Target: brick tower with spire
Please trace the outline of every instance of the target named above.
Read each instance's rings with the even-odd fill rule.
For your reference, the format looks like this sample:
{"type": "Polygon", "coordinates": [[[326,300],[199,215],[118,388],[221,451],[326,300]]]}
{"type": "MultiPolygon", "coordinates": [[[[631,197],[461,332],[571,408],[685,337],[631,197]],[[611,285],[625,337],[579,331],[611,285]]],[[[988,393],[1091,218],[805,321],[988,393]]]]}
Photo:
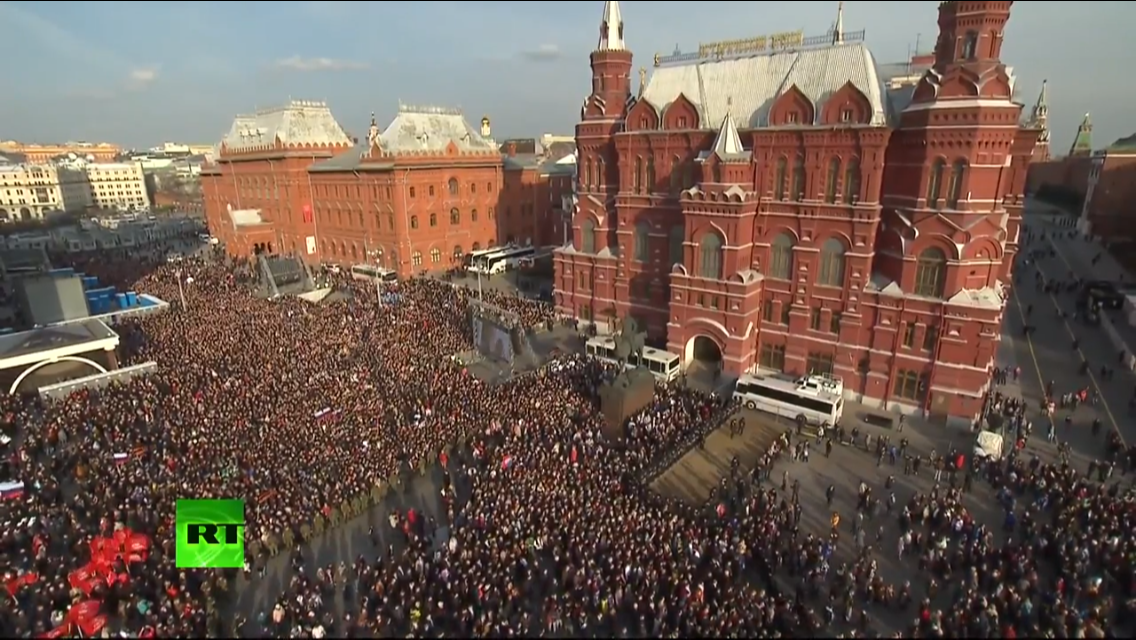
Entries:
{"type": "Polygon", "coordinates": [[[1051,159],[1050,146],[1050,133],[1048,127],[1048,97],[1047,80],[1043,80],[1038,98],[1032,110],[1029,122],[1031,126],[1040,130],[1033,158],[1033,162],[1047,162],[1051,159]]]}
{"type": "MultiPolygon", "coordinates": [[[[626,112],[633,97],[631,92],[633,57],[624,40],[624,24],[618,0],[609,0],[605,4],[600,26],[597,46],[590,56],[592,77],[591,92],[583,101],[580,121],[576,129],[578,165],[578,204],[573,221],[574,237],[579,246],[588,246],[601,256],[615,256],[618,252],[616,234],[618,227],[618,214],[615,204],[616,195],[620,189],[620,178],[613,136],[623,129],[626,112]]],[[[601,266],[586,275],[591,278],[600,277],[601,266]]]]}

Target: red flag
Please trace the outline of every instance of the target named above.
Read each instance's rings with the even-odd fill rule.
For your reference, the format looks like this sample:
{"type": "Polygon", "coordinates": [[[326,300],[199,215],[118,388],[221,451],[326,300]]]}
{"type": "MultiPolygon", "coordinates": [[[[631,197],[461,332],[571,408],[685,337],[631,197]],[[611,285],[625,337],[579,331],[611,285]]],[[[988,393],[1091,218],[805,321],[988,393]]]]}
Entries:
{"type": "Polygon", "coordinates": [[[576,464],[578,457],[578,450],[574,444],[570,453],[570,460],[572,464],[576,464]]]}
{"type": "Polygon", "coordinates": [[[106,615],[100,614],[77,622],[76,625],[85,637],[94,637],[98,635],[108,623],[108,619],[106,615]]]}
{"type": "Polygon", "coordinates": [[[71,625],[65,623],[41,635],[37,636],[38,638],[49,639],[63,638],[69,635],[71,625]]]}
{"type": "Polygon", "coordinates": [[[95,572],[91,564],[89,564],[76,570],[71,572],[68,577],[69,584],[74,588],[80,589],[82,585],[92,578],[95,572]]]}
{"type": "Polygon", "coordinates": [[[133,534],[129,539],[126,546],[127,553],[140,555],[144,557],[149,551],[151,547],[151,541],[148,535],[142,534],[133,534]]]}
{"type": "Polygon", "coordinates": [[[143,639],[156,638],[156,631],[153,626],[147,625],[140,630],[138,634],[138,638],[143,639]]]}
{"type": "Polygon", "coordinates": [[[72,606],[67,613],[64,619],[64,624],[74,624],[82,626],[82,621],[91,619],[97,616],[101,608],[101,601],[97,600],[85,600],[72,606]]]}

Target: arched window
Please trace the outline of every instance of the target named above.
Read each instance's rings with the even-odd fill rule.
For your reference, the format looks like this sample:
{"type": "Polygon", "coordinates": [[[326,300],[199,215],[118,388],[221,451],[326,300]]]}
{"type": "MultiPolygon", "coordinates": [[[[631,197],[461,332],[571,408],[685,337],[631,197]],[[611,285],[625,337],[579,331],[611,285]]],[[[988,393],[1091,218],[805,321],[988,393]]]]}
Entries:
{"type": "Polygon", "coordinates": [[[412,265],[419,268],[422,264],[422,255],[420,251],[416,251],[412,253],[412,265]]]}
{"type": "Polygon", "coordinates": [[[844,190],[843,200],[845,204],[855,204],[858,200],[860,196],[861,176],[859,158],[853,158],[848,161],[845,169],[844,190]]]}
{"type": "Polygon", "coordinates": [[[351,256],[353,260],[353,261],[358,259],[358,252],[356,244],[352,244],[351,247],[351,256]]]}
{"type": "Polygon", "coordinates": [[[963,193],[966,163],[964,160],[960,159],[954,162],[952,166],[951,179],[949,187],[947,207],[951,209],[957,209],[959,203],[962,198],[963,193]]]}
{"type": "Polygon", "coordinates": [[[776,236],[771,244],[771,255],[768,270],[768,275],[773,278],[784,280],[791,280],[793,270],[793,251],[795,243],[794,237],[785,231],[776,236]]]}
{"type": "Polygon", "coordinates": [[[637,262],[647,262],[649,258],[649,239],[650,227],[648,223],[644,222],[640,222],[635,225],[634,246],[634,257],[637,262]]]}
{"type": "Polygon", "coordinates": [[[478,213],[476,209],[472,209],[471,212],[471,222],[477,222],[478,220],[478,213]]]}
{"type": "Polygon", "coordinates": [[[645,187],[647,193],[654,193],[656,186],[656,175],[653,157],[648,157],[646,163],[646,176],[645,187]]]}
{"type": "Polygon", "coordinates": [[[830,238],[822,245],[820,259],[820,269],[817,275],[817,285],[838,287],[843,286],[845,273],[845,244],[837,238],[830,238]]]}
{"type": "Polygon", "coordinates": [[[921,252],[917,259],[915,278],[915,294],[927,297],[942,298],[944,294],[946,275],[947,259],[945,254],[940,248],[930,247],[921,252]]]}
{"type": "Polygon", "coordinates": [[[596,225],[592,220],[588,219],[581,224],[581,244],[582,242],[581,252],[588,254],[594,254],[596,250],[596,225]]]}
{"type": "Polygon", "coordinates": [[[962,53],[962,57],[967,60],[973,60],[977,57],[978,33],[972,30],[966,33],[963,43],[962,53]]]}
{"type": "Polygon", "coordinates": [[[634,167],[633,185],[634,193],[642,193],[643,187],[643,161],[641,157],[636,157],[634,167]]]}
{"type": "Polygon", "coordinates": [[[451,178],[448,182],[448,191],[450,195],[459,195],[459,184],[456,178],[451,178]]]}
{"type": "Polygon", "coordinates": [[[456,208],[452,208],[450,212],[450,221],[451,225],[459,225],[461,221],[460,218],[460,211],[456,208]]]}
{"type": "Polygon", "coordinates": [[[777,163],[774,190],[774,196],[775,200],[784,200],[786,195],[787,183],[787,159],[783,156],[778,159],[777,163]]]}
{"type": "Polygon", "coordinates": [[[792,184],[789,196],[794,201],[799,201],[803,199],[805,187],[805,164],[803,156],[797,156],[794,164],[792,180],[792,184]]]}
{"type": "Polygon", "coordinates": [[[826,181],[825,202],[831,204],[836,203],[837,197],[837,189],[841,163],[839,158],[833,157],[830,161],[826,181]]]}
{"type": "Polygon", "coordinates": [[[432,227],[436,227],[437,225],[437,217],[436,213],[430,213],[429,216],[429,226],[432,227]]]}
{"type": "Polygon", "coordinates": [[[700,260],[699,271],[699,277],[717,280],[722,279],[723,261],[723,243],[721,237],[715,232],[708,232],[703,237],[699,245],[700,260]]]}
{"type": "Polygon", "coordinates": [[[714,183],[718,184],[722,183],[722,170],[721,165],[715,162],[712,167],[712,179],[714,183]]]}
{"type": "Polygon", "coordinates": [[[478,251],[482,248],[480,242],[474,242],[472,246],[472,251],[478,251]]]}
{"type": "Polygon", "coordinates": [[[453,250],[453,260],[456,262],[460,262],[464,255],[463,249],[460,245],[456,245],[453,250]]]}
{"type": "Polygon", "coordinates": [[[433,248],[430,253],[431,259],[432,264],[438,264],[441,260],[441,251],[437,248],[433,248]]]}
{"type": "Polygon", "coordinates": [[[685,230],[683,225],[676,225],[671,228],[669,235],[669,260],[672,268],[674,264],[682,264],[684,261],[684,254],[685,230]]]}
{"type": "Polygon", "coordinates": [[[419,225],[418,216],[413,214],[410,218],[410,229],[418,229],[419,225]]]}
{"type": "Polygon", "coordinates": [[[677,155],[672,158],[670,173],[670,191],[672,195],[678,193],[681,188],[681,167],[682,161],[677,155]]]}
{"type": "Polygon", "coordinates": [[[601,187],[606,184],[606,162],[603,156],[599,156],[595,166],[596,173],[595,180],[596,185],[601,187]]]}
{"type": "Polygon", "coordinates": [[[940,158],[933,163],[928,183],[927,192],[927,207],[933,209],[938,209],[940,204],[942,184],[945,168],[945,161],[940,158]]]}
{"type": "Polygon", "coordinates": [[[580,172],[580,181],[585,190],[588,190],[592,184],[592,160],[589,158],[585,158],[583,164],[583,171],[580,172]]]}

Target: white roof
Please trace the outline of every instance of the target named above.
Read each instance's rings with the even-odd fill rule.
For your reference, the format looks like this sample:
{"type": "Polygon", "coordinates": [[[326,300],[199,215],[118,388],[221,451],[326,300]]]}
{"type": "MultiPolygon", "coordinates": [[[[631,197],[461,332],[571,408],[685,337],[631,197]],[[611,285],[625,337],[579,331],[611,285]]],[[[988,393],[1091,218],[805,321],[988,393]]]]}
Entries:
{"type": "Polygon", "coordinates": [[[480,130],[473,127],[466,121],[461,110],[443,107],[400,105],[398,115],[380,135],[380,144],[385,152],[396,154],[435,154],[442,153],[451,142],[463,153],[499,155],[496,143],[490,138],[482,136],[480,130]]]}
{"type": "Polygon", "coordinates": [[[306,101],[292,101],[285,105],[258,111],[253,114],[237,116],[221,141],[231,150],[244,150],[273,146],[277,138],[284,145],[307,145],[322,147],[337,145],[350,146],[352,142],[324,102],[306,101]]]}
{"type": "Polygon", "coordinates": [[[699,128],[707,129],[717,127],[730,111],[744,130],[768,126],[769,110],[777,98],[795,85],[813,104],[817,119],[822,114],[825,101],[849,82],[865,95],[872,107],[871,125],[885,125],[886,118],[882,92],[875,61],[869,49],[861,42],[845,42],[824,47],[777,51],[719,60],[706,59],[674,64],[668,63],[655,69],[642,97],[661,112],[681,94],[697,106],[700,112],[699,128]]]}

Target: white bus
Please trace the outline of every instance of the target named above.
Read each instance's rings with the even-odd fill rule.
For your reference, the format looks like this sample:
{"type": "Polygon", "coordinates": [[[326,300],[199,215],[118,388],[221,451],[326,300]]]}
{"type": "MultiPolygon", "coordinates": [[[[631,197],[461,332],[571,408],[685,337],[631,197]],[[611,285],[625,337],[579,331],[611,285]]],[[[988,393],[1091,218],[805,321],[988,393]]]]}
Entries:
{"type": "Polygon", "coordinates": [[[515,248],[507,248],[499,252],[489,255],[484,258],[485,268],[479,273],[490,275],[497,275],[511,269],[517,268],[523,259],[533,256],[536,250],[534,247],[517,247],[515,248]]]}
{"type": "Polygon", "coordinates": [[[468,271],[479,274],[485,275],[489,275],[490,261],[503,254],[510,249],[506,247],[496,247],[480,251],[471,257],[470,264],[468,271]]]}
{"type": "Polygon", "coordinates": [[[489,255],[500,251],[502,249],[495,247],[491,247],[491,248],[472,250],[463,257],[463,267],[468,270],[472,269],[476,265],[478,264],[483,256],[489,255]]]}
{"type": "MultiPolygon", "coordinates": [[[[677,378],[681,371],[680,357],[667,351],[645,346],[641,357],[633,353],[624,366],[628,369],[639,366],[648,370],[655,378],[664,382],[670,382],[677,378]]],[[[614,337],[596,337],[588,340],[586,344],[586,353],[606,362],[617,364],[619,360],[616,355],[614,337]]]]}
{"type": "Polygon", "coordinates": [[[831,375],[810,375],[794,379],[786,377],[745,374],[738,380],[734,395],[747,409],[758,410],[814,425],[836,425],[842,417],[843,407],[843,384],[839,378],[831,375]]]}
{"type": "Polygon", "coordinates": [[[351,271],[352,277],[358,280],[378,280],[385,283],[388,283],[397,281],[397,273],[392,270],[372,265],[364,264],[359,264],[351,267],[351,271]]]}

